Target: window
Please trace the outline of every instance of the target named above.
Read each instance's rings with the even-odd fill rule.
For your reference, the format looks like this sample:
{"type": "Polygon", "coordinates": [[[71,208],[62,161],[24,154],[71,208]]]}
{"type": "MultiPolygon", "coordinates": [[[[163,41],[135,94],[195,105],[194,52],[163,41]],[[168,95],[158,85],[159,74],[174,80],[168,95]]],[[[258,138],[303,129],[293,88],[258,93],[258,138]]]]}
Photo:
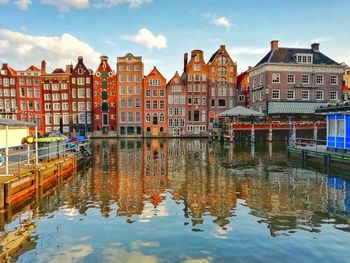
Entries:
{"type": "Polygon", "coordinates": [[[127,82],[132,82],[133,80],[133,79],[132,75],[127,75],[127,82]]]}
{"type": "Polygon", "coordinates": [[[309,90],[302,90],[301,95],[301,99],[304,100],[309,100],[309,90]]]}
{"type": "Polygon", "coordinates": [[[287,99],[290,100],[294,100],[295,98],[295,90],[287,90],[287,99]]]}
{"type": "Polygon", "coordinates": [[[338,83],[338,76],[336,75],[331,75],[330,78],[330,84],[333,85],[337,85],[338,83]]]}
{"type": "Polygon", "coordinates": [[[239,95],[238,98],[238,102],[245,102],[245,96],[243,95],[239,95]]]}
{"type": "Polygon", "coordinates": [[[52,100],[55,101],[59,101],[60,99],[60,94],[58,93],[54,93],[56,94],[52,94],[52,100]]]}
{"type": "Polygon", "coordinates": [[[78,68],[78,74],[81,75],[83,74],[83,68],[78,68]]]}
{"type": "Polygon", "coordinates": [[[260,98],[259,98],[261,102],[263,99],[264,91],[262,89],[260,92],[260,98]]]}
{"type": "Polygon", "coordinates": [[[86,98],[90,98],[91,96],[91,92],[90,88],[87,88],[86,91],[86,98]]]}
{"type": "Polygon", "coordinates": [[[154,100],[153,103],[153,107],[152,105],[153,110],[157,110],[158,106],[158,101],[154,100]]]}
{"type": "Polygon", "coordinates": [[[60,88],[59,84],[52,84],[52,90],[58,91],[60,88]]]}
{"type": "Polygon", "coordinates": [[[128,122],[130,123],[134,121],[133,118],[133,112],[128,112],[128,122]]]}
{"type": "Polygon", "coordinates": [[[68,107],[68,103],[62,103],[62,110],[68,110],[69,108],[68,107]]]}
{"type": "Polygon", "coordinates": [[[168,119],[168,126],[171,127],[173,126],[173,119],[168,119]]]}
{"type": "Polygon", "coordinates": [[[199,55],[197,55],[199,54],[195,55],[195,62],[199,62],[199,55]]]}
{"type": "Polygon", "coordinates": [[[50,90],[50,84],[44,84],[43,86],[44,90],[50,90]]]}
{"type": "Polygon", "coordinates": [[[153,97],[157,97],[158,95],[158,91],[156,90],[152,90],[152,95],[153,97]]]}
{"type": "Polygon", "coordinates": [[[85,111],[85,102],[79,102],[78,105],[78,111],[85,111]]]}
{"type": "Polygon", "coordinates": [[[134,67],[134,71],[140,71],[141,69],[140,65],[135,65],[134,67]]]}
{"type": "Polygon", "coordinates": [[[46,111],[50,111],[51,109],[51,104],[49,103],[45,103],[45,109],[46,111]]]}
{"type": "Polygon", "coordinates": [[[67,83],[62,83],[61,85],[61,89],[68,89],[68,87],[67,83]]]}
{"type": "Polygon", "coordinates": [[[133,86],[128,86],[127,89],[127,93],[128,95],[132,95],[133,93],[133,86]]]}
{"type": "Polygon", "coordinates": [[[39,98],[40,96],[40,89],[38,88],[34,88],[34,96],[35,98],[39,98]]]}
{"type": "Polygon", "coordinates": [[[156,125],[158,124],[158,117],[157,113],[154,113],[153,116],[153,124],[156,125]]]}
{"type": "Polygon", "coordinates": [[[141,112],[136,112],[135,114],[135,118],[137,123],[141,122],[141,112]]]}
{"type": "Polygon", "coordinates": [[[201,65],[199,64],[194,64],[194,71],[200,71],[201,67],[201,65]]]}
{"type": "Polygon", "coordinates": [[[126,106],[126,99],[121,99],[120,102],[120,108],[125,108],[126,106]]]}
{"type": "Polygon", "coordinates": [[[10,81],[10,85],[15,85],[16,82],[14,78],[11,78],[10,81]]]}
{"type": "Polygon", "coordinates": [[[330,92],[330,99],[333,100],[338,100],[338,91],[333,91],[335,90],[331,91],[330,92]]]}
{"type": "Polygon", "coordinates": [[[120,121],[121,123],[125,123],[126,121],[126,112],[120,112],[120,121]]]}
{"type": "Polygon", "coordinates": [[[308,74],[303,74],[302,77],[302,84],[309,84],[310,83],[310,79],[308,74]]]}
{"type": "Polygon", "coordinates": [[[297,63],[304,63],[311,64],[312,62],[313,55],[309,54],[298,54],[294,55],[295,60],[296,58],[297,63]]]}
{"type": "Polygon", "coordinates": [[[83,78],[77,78],[77,84],[80,85],[84,85],[85,83],[85,79],[83,78]]]}
{"type": "Polygon", "coordinates": [[[152,86],[160,86],[160,79],[150,79],[149,81],[149,85],[152,86]]]}
{"type": "Polygon", "coordinates": [[[35,109],[36,111],[40,111],[41,109],[41,105],[40,101],[35,101],[35,109]]]}
{"type": "Polygon", "coordinates": [[[61,110],[61,104],[59,103],[53,103],[53,109],[54,111],[58,111],[61,110]]]}
{"type": "Polygon", "coordinates": [[[25,92],[26,94],[25,90],[25,89],[26,88],[22,87],[20,89],[20,97],[22,97],[22,98],[26,96],[25,92]]]}
{"type": "Polygon", "coordinates": [[[88,76],[86,79],[86,84],[90,84],[90,78],[88,76]]]}
{"type": "Polygon", "coordinates": [[[160,122],[164,122],[165,118],[165,117],[164,113],[161,113],[160,116],[160,122]]]}
{"type": "Polygon", "coordinates": [[[72,84],[75,84],[76,83],[76,79],[74,78],[71,79],[72,84]]]}
{"type": "Polygon", "coordinates": [[[146,122],[150,122],[151,120],[151,118],[150,113],[146,113],[146,122]]]}
{"type": "Polygon", "coordinates": [[[16,90],[15,89],[11,89],[11,96],[15,97],[16,95],[16,90]]]}
{"type": "Polygon", "coordinates": [[[272,82],[275,83],[280,83],[280,74],[278,73],[273,73],[272,76],[272,82]]]}
{"type": "Polygon", "coordinates": [[[195,110],[194,112],[194,116],[193,120],[195,121],[199,121],[200,119],[200,114],[198,110],[195,110]]]}
{"type": "Polygon", "coordinates": [[[77,110],[76,103],[77,102],[73,102],[72,105],[72,110],[75,111],[77,110]]]}
{"type": "Polygon", "coordinates": [[[125,80],[125,76],[121,74],[120,76],[119,74],[119,82],[124,82],[125,80]]]}
{"type": "Polygon", "coordinates": [[[141,106],[141,99],[140,98],[136,98],[135,101],[135,106],[136,108],[140,108],[141,106]]]}
{"type": "Polygon", "coordinates": [[[78,91],[78,98],[85,98],[85,89],[83,88],[79,88],[78,91]]]}
{"type": "Polygon", "coordinates": [[[295,75],[293,74],[288,74],[287,77],[287,83],[290,84],[294,84],[295,82],[295,75]]]}
{"type": "Polygon", "coordinates": [[[140,95],[141,93],[141,88],[142,87],[138,86],[133,87],[135,88],[135,95],[140,95]]]}
{"type": "Polygon", "coordinates": [[[9,85],[9,79],[8,78],[4,78],[3,81],[3,86],[8,87],[9,85]]]}
{"type": "Polygon", "coordinates": [[[162,97],[166,96],[165,95],[165,91],[164,90],[160,90],[159,92],[159,96],[162,97]]]}
{"type": "Polygon", "coordinates": [[[253,92],[252,97],[252,102],[255,102],[256,100],[256,94],[257,93],[253,92]]]}
{"type": "Polygon", "coordinates": [[[151,109],[151,104],[150,100],[146,100],[146,109],[149,110],[151,109]]]}
{"type": "Polygon", "coordinates": [[[159,107],[160,109],[164,109],[165,108],[165,104],[163,100],[162,99],[159,103],[159,107]]]}
{"type": "Polygon", "coordinates": [[[259,85],[263,85],[263,75],[260,75],[259,80],[259,85]]]}
{"type": "Polygon", "coordinates": [[[145,96],[148,97],[152,96],[151,95],[151,91],[150,90],[146,90],[145,92],[145,96]]]}
{"type": "Polygon", "coordinates": [[[124,65],[119,65],[119,68],[118,66],[119,71],[124,71],[125,69],[124,65]]]}
{"type": "Polygon", "coordinates": [[[324,84],[324,75],[316,75],[316,84],[324,84]]]}
{"type": "Polygon", "coordinates": [[[324,92],[321,90],[317,90],[316,93],[316,100],[323,100],[324,98],[324,92]]]}
{"type": "Polygon", "coordinates": [[[26,102],[25,101],[21,101],[21,110],[24,111],[26,110],[26,102]]]}
{"type": "Polygon", "coordinates": [[[132,98],[128,98],[128,102],[127,106],[128,108],[132,108],[133,106],[133,99],[132,98]]]}
{"type": "Polygon", "coordinates": [[[272,92],[272,99],[280,99],[280,90],[278,89],[273,89],[272,92]]]}
{"type": "Polygon", "coordinates": [[[222,108],[222,107],[226,107],[226,100],[224,99],[219,99],[218,102],[218,106],[222,108]]]}

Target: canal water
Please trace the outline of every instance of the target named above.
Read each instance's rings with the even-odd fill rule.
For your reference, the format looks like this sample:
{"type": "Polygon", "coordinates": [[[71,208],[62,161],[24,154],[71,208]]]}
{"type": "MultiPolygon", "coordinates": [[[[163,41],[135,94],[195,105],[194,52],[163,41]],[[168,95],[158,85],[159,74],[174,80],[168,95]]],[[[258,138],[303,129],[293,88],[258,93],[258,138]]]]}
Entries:
{"type": "Polygon", "coordinates": [[[27,237],[11,261],[24,262],[350,262],[349,252],[350,244],[350,174],[343,174],[332,169],[325,174],[323,168],[317,166],[305,167],[298,161],[288,161],[284,143],[259,143],[252,145],[248,142],[225,144],[198,139],[140,140],[93,140],[93,159],[91,165],[84,165],[83,169],[69,178],[41,191],[20,206],[8,208],[1,216],[1,239],[14,233],[27,237]]]}

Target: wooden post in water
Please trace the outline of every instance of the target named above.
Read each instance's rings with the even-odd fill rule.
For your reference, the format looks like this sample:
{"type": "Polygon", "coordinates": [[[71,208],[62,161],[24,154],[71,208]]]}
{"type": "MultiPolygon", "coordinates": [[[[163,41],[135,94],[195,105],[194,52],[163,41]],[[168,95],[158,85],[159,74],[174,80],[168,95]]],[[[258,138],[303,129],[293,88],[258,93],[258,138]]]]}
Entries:
{"type": "Polygon", "coordinates": [[[269,126],[268,137],[268,141],[271,142],[272,142],[273,138],[273,133],[272,124],[271,122],[269,126]]]}
{"type": "Polygon", "coordinates": [[[253,142],[254,144],[255,140],[255,129],[254,124],[252,124],[251,131],[251,142],[253,142]]]}

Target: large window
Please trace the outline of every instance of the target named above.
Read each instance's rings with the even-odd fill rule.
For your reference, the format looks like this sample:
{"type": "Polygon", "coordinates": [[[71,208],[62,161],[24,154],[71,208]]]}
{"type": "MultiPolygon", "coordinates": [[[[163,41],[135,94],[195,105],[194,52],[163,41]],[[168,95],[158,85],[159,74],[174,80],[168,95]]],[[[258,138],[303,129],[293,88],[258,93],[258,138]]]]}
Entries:
{"type": "Polygon", "coordinates": [[[295,75],[293,74],[288,74],[287,77],[287,83],[290,84],[294,84],[295,82],[295,75]]]}
{"type": "Polygon", "coordinates": [[[196,121],[200,121],[200,114],[198,110],[195,110],[194,112],[194,116],[193,120],[196,121]]]}
{"type": "Polygon", "coordinates": [[[302,90],[301,97],[302,100],[309,100],[309,90],[302,90]]]}
{"type": "Polygon", "coordinates": [[[316,75],[316,84],[324,84],[324,75],[316,75]]]}
{"type": "Polygon", "coordinates": [[[222,107],[226,107],[226,100],[224,99],[219,99],[218,102],[219,105],[217,106],[222,107]]]}
{"type": "Polygon", "coordinates": [[[316,93],[316,100],[323,100],[324,98],[324,91],[320,90],[317,90],[316,93]]]}
{"type": "Polygon", "coordinates": [[[345,133],[344,130],[345,132],[344,126],[345,128],[344,123],[344,119],[337,119],[337,136],[340,137],[344,137],[345,133]]]}
{"type": "Polygon", "coordinates": [[[330,94],[330,99],[333,100],[338,100],[338,91],[331,91],[330,94]]]}
{"type": "Polygon", "coordinates": [[[309,84],[310,82],[309,75],[307,74],[303,74],[302,77],[302,84],[309,84]]]}
{"type": "Polygon", "coordinates": [[[273,89],[272,92],[272,99],[280,99],[280,90],[278,89],[273,89]]]}
{"type": "Polygon", "coordinates": [[[278,73],[273,73],[272,76],[272,82],[275,83],[280,83],[280,74],[278,73]]]}
{"type": "Polygon", "coordinates": [[[331,75],[330,77],[330,81],[331,85],[337,85],[338,83],[338,76],[336,75],[331,75]]]}
{"type": "Polygon", "coordinates": [[[294,100],[295,98],[295,90],[287,90],[287,99],[290,100],[294,100]]]}

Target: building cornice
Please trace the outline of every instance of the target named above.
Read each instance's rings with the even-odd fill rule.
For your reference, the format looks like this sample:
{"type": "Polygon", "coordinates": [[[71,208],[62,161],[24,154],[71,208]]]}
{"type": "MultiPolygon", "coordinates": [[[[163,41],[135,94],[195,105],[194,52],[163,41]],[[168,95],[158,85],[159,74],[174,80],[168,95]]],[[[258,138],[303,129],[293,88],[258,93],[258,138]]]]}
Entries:
{"type": "Polygon", "coordinates": [[[265,63],[261,65],[252,69],[249,73],[249,77],[253,77],[257,75],[267,71],[286,72],[294,72],[317,73],[326,73],[343,74],[345,70],[345,69],[344,65],[322,65],[316,64],[318,65],[309,64],[311,65],[301,64],[303,65],[284,63],[265,63]]]}

